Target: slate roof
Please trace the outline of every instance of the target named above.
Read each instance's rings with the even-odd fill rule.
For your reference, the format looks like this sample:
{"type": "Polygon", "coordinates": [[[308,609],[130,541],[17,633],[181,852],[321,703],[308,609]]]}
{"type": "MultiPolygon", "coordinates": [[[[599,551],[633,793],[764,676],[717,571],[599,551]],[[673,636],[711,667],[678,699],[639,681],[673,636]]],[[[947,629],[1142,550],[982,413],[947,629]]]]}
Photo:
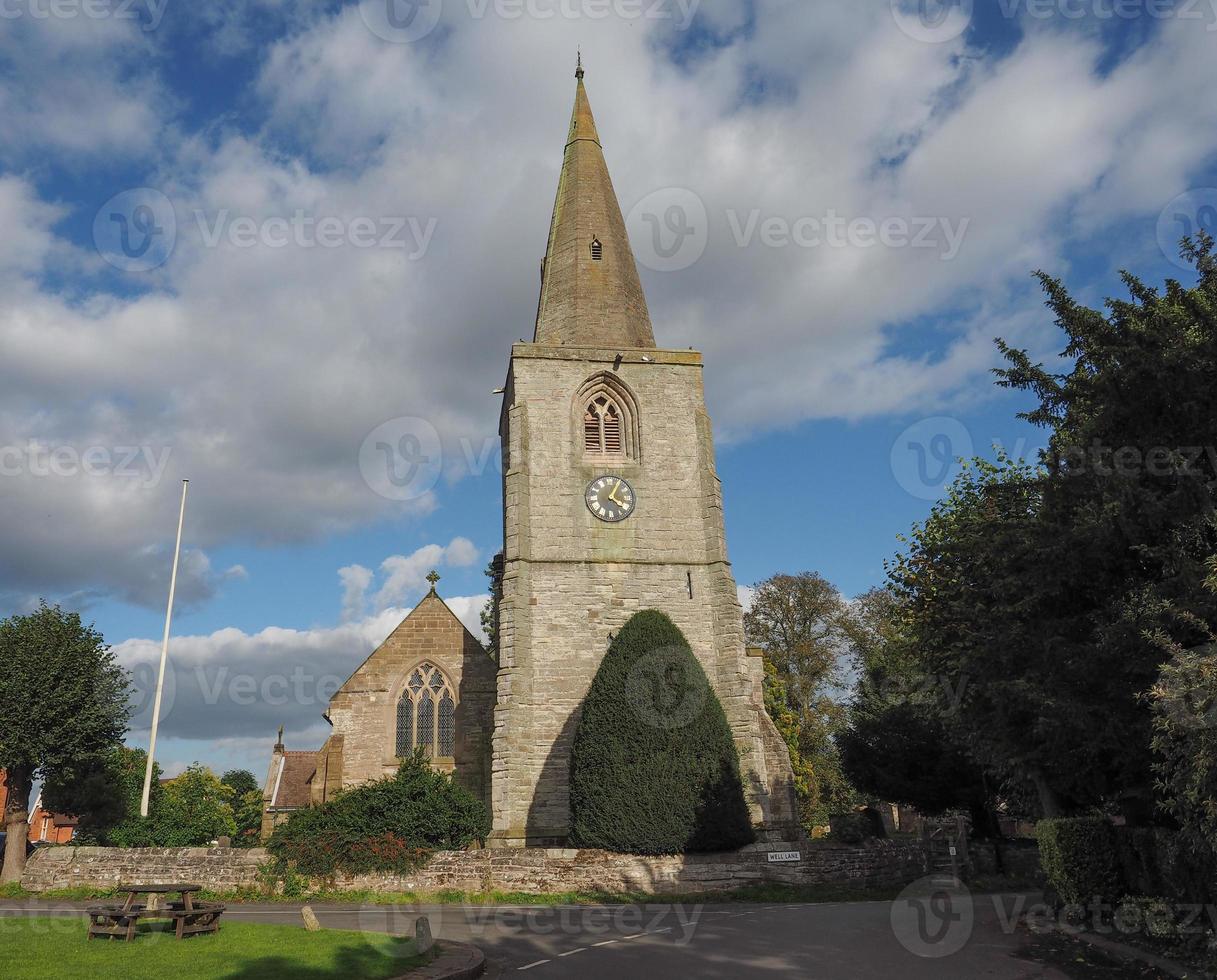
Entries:
{"type": "Polygon", "coordinates": [[[274,808],[292,808],[309,806],[311,790],[311,781],[316,769],[316,751],[287,751],[282,754],[281,766],[276,774],[276,783],[272,790],[272,796],[268,805],[274,808]]]}

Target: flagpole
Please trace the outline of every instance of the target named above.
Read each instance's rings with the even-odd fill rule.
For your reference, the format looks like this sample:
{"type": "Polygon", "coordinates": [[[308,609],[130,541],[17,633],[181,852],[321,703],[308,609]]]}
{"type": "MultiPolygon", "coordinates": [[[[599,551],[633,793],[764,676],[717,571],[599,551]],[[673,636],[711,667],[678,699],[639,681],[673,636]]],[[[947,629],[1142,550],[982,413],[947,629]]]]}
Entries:
{"type": "Polygon", "coordinates": [[[141,801],[140,816],[146,818],[149,811],[151,784],[154,768],[154,759],[167,657],[167,654],[181,545],[187,491],[189,481],[184,479],[182,483],[182,494],[166,616],[152,718],[150,741],[141,801]]]}

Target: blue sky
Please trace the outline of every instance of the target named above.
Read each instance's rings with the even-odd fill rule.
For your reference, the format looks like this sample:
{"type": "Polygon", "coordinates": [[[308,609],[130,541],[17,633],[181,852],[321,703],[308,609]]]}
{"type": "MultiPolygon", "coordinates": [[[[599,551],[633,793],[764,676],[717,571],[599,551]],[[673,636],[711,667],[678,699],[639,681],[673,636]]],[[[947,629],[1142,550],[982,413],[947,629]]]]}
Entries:
{"type": "MultiPolygon", "coordinates": [[[[1044,437],[1014,418],[1025,402],[992,386],[996,334],[1050,359],[1060,345],[1030,272],[1053,271],[1091,305],[1120,292],[1120,267],[1154,282],[1180,275],[1172,244],[1189,227],[1217,224],[1217,104],[1200,96],[1217,82],[1217,3],[1087,0],[790,2],[534,0],[365,0],[361,3],[145,0],[48,16],[39,0],[23,0],[0,24],[0,216],[8,233],[0,248],[1,596],[6,613],[46,598],[86,611],[145,685],[157,653],[180,478],[192,479],[173,655],[175,692],[165,716],[161,757],[170,772],[193,760],[261,768],[279,722],[295,747],[320,743],[325,683],[343,679],[424,591],[423,574],[438,565],[442,592],[472,625],[487,589],[482,569],[500,545],[497,397],[511,342],[531,335],[536,285],[573,91],[574,49],[583,46],[592,105],[638,257],[659,344],[703,350],[736,578],[745,587],[779,571],[820,570],[849,597],[880,583],[899,534],[925,515],[960,454],[1033,453],[1044,437]],[[377,481],[374,431],[435,438],[443,468],[400,500],[377,481]],[[309,690],[266,702],[277,681],[303,670],[309,690]],[[232,691],[235,676],[252,679],[256,705],[232,691]]],[[[147,738],[143,704],[131,740],[147,738]]]]}

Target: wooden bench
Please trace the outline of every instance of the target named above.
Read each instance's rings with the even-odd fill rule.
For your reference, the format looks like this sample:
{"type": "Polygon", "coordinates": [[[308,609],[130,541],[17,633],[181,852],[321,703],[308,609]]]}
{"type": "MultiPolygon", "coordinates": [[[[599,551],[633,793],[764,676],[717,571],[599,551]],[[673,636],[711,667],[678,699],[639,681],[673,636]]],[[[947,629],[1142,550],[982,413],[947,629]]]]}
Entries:
{"type": "Polygon", "coordinates": [[[133,885],[125,887],[129,894],[124,904],[111,904],[90,906],[86,909],[90,921],[88,935],[89,941],[95,937],[118,938],[130,941],[134,938],[140,919],[169,919],[173,921],[175,936],[180,939],[188,936],[219,931],[219,920],[226,907],[220,903],[194,901],[193,894],[201,889],[199,885],[133,885]],[[180,894],[180,901],[171,902],[159,908],[154,906],[161,895],[180,894]],[[150,896],[147,904],[138,903],[140,895],[150,896]]]}
{"type": "Polygon", "coordinates": [[[87,911],[90,921],[87,939],[91,940],[96,937],[122,938],[129,942],[133,939],[139,918],[147,912],[143,905],[128,907],[120,905],[101,905],[88,907],[87,911]]]}
{"type": "Polygon", "coordinates": [[[180,939],[192,935],[219,932],[219,919],[226,907],[220,903],[198,902],[190,909],[176,907],[177,903],[166,912],[174,920],[176,937],[180,939]]]}

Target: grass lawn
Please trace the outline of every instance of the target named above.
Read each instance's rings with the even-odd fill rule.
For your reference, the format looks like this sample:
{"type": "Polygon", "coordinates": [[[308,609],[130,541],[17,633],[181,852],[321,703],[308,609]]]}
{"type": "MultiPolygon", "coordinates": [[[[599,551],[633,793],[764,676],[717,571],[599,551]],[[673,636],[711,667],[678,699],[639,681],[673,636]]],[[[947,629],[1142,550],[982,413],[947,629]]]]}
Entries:
{"type": "Polygon", "coordinates": [[[164,980],[177,977],[204,980],[327,980],[341,978],[387,978],[399,976],[424,961],[414,953],[414,941],[378,934],[331,930],[310,933],[295,927],[241,923],[222,924],[219,933],[178,940],[163,930],[168,922],[143,923],[134,941],[86,939],[87,919],[81,916],[33,917],[0,916],[0,974],[7,980],[45,980],[49,977],[86,980],[164,980]]]}

